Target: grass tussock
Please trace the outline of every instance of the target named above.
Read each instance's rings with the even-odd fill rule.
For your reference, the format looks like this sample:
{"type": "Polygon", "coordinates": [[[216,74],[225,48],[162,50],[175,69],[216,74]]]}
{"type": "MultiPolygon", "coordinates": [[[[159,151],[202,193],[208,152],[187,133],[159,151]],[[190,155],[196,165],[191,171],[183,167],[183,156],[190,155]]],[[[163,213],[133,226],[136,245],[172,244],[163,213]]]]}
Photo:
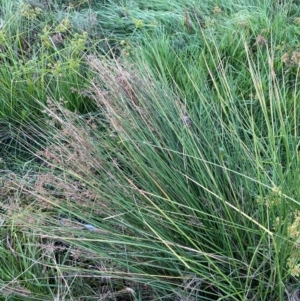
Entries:
{"type": "MultiPolygon", "coordinates": [[[[298,300],[300,219],[298,182],[300,168],[299,145],[299,69],[298,46],[293,39],[297,25],[295,1],[278,2],[270,9],[270,1],[245,3],[204,3],[201,12],[191,5],[181,1],[168,7],[155,1],[145,4],[135,1],[130,3],[78,1],[59,20],[59,27],[47,26],[47,37],[38,49],[36,64],[49,64],[48,59],[54,59],[61,73],[49,77],[48,71],[35,77],[34,94],[23,103],[15,97],[26,85],[17,87],[12,102],[5,102],[2,109],[6,117],[2,123],[14,133],[19,130],[18,142],[24,156],[12,152],[15,146],[5,135],[1,145],[10,155],[2,158],[0,184],[0,297],[7,300],[298,300]],[[80,16],[88,12],[97,14],[98,5],[109,13],[110,21],[104,25],[105,16],[99,16],[93,28],[80,33],[73,29],[81,22],[80,16]],[[96,25],[106,37],[109,28],[113,34],[104,46],[95,42],[96,25]],[[23,105],[34,120],[11,123],[22,110],[23,105]],[[76,57],[81,63],[68,69],[66,64],[76,57]],[[85,51],[90,40],[96,51],[85,51]],[[79,103],[69,96],[74,94],[81,98],[79,103]],[[288,32],[277,31],[285,23],[288,32]],[[91,106],[85,107],[85,98],[91,106]]],[[[39,25],[47,16],[35,7],[21,4],[18,18],[4,25],[13,31],[25,21],[39,25]]],[[[65,12],[64,0],[45,8],[59,16],[65,12]]],[[[26,75],[15,58],[3,67],[18,66],[21,78],[26,75]]],[[[27,50],[22,64],[29,64],[34,48],[27,50]]],[[[7,41],[6,54],[12,57],[11,44],[7,41]]],[[[38,34],[31,45],[38,45],[38,34]]]]}

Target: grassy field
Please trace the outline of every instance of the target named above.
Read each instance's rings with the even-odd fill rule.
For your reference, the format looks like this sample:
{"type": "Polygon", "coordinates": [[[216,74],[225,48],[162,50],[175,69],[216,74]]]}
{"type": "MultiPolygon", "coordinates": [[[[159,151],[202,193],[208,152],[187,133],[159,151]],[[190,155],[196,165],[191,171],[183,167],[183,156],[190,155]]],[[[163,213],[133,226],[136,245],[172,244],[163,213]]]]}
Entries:
{"type": "Polygon", "coordinates": [[[148,301],[152,300],[177,301],[215,300],[230,301],[295,301],[300,300],[300,94],[299,90],[300,42],[300,2],[296,0],[148,0],[28,0],[20,1],[0,0],[0,300],[148,301]]]}

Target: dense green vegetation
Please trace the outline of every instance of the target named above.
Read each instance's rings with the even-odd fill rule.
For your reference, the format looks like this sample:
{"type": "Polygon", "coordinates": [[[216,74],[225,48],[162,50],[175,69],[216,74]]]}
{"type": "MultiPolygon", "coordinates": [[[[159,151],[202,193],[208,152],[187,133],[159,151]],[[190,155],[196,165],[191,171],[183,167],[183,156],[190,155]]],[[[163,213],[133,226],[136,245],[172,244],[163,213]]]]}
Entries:
{"type": "Polygon", "coordinates": [[[0,272],[0,300],[176,300],[180,301],[213,300],[299,300],[300,254],[300,134],[299,70],[300,62],[300,3],[296,0],[177,0],[118,0],[112,1],[80,0],[16,1],[0,0],[0,272]]]}

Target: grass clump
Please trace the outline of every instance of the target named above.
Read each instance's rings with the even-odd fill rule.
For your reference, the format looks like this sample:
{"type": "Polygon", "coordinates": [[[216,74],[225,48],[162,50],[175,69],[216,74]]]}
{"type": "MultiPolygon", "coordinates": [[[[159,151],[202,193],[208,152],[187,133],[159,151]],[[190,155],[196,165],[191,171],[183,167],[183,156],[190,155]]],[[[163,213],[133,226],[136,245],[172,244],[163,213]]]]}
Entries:
{"type": "MultiPolygon", "coordinates": [[[[144,298],[150,298],[147,286],[151,286],[151,295],[163,299],[212,300],[223,299],[238,300],[258,298],[265,300],[276,298],[283,300],[292,291],[297,271],[297,226],[298,191],[293,181],[298,172],[297,138],[291,132],[284,143],[281,127],[275,129],[265,111],[265,99],[261,93],[257,105],[261,108],[252,115],[253,110],[239,110],[235,101],[228,99],[225,107],[218,102],[209,101],[199,93],[204,108],[200,112],[197,101],[186,106],[171,90],[155,81],[144,65],[142,70],[132,70],[132,66],[123,65],[119,62],[108,63],[95,57],[89,57],[89,63],[98,73],[92,90],[95,100],[106,116],[106,132],[96,131],[102,122],[92,118],[85,121],[78,121],[76,115],[60,109],[53,116],[63,130],[56,133],[48,147],[39,155],[53,170],[36,180],[33,192],[27,192],[39,203],[47,204],[52,208],[44,227],[22,223],[22,227],[33,229],[52,240],[60,239],[71,248],[82,250],[82,254],[89,253],[94,267],[100,258],[111,259],[118,268],[101,270],[86,268],[83,262],[77,263],[83,274],[106,276],[117,280],[121,272],[123,281],[119,290],[111,286],[116,295],[128,287],[144,298]],[[57,226],[57,220],[64,220],[62,228],[57,226]],[[268,136],[261,133],[262,123],[268,136]]],[[[255,75],[258,71],[249,56],[249,76],[253,78],[253,87],[259,91],[260,86],[255,75]]],[[[285,104],[274,98],[276,107],[273,113],[285,118],[285,104]]],[[[63,270],[67,264],[63,261],[59,269],[63,270]]],[[[274,82],[270,76],[269,86],[273,86],[274,82]]],[[[230,88],[219,84],[218,89],[230,88]]],[[[31,191],[30,186],[24,191],[31,191]]]]}
{"type": "MultiPolygon", "coordinates": [[[[145,4],[136,1],[129,3],[118,2],[97,4],[111,10],[114,17],[120,8],[130,11],[120,19],[124,22],[131,18],[131,30],[113,30],[116,45],[108,44],[113,51],[105,57],[84,51],[88,36],[82,34],[66,35],[71,47],[47,50],[50,57],[58,55],[69,58],[69,52],[80,57],[89,75],[83,91],[94,105],[92,112],[79,112],[67,106],[52,93],[45,92],[46,101],[35,102],[47,117],[32,128],[33,143],[22,143],[35,159],[22,165],[22,174],[3,169],[0,188],[1,214],[1,294],[8,300],[49,300],[211,300],[298,300],[298,283],[300,272],[299,249],[299,138],[298,45],[292,40],[298,24],[291,16],[297,10],[293,1],[271,5],[270,1],[245,3],[206,2],[201,16],[191,4],[180,1],[172,6],[172,13],[164,4],[154,1],[145,4]],[[148,19],[169,14],[173,16],[154,27],[149,26],[148,19]],[[278,29],[285,21],[291,37],[283,34],[278,29]]],[[[63,31],[70,24],[62,20],[58,28],[63,31]]],[[[76,72],[80,83],[80,72],[76,72]]]]}

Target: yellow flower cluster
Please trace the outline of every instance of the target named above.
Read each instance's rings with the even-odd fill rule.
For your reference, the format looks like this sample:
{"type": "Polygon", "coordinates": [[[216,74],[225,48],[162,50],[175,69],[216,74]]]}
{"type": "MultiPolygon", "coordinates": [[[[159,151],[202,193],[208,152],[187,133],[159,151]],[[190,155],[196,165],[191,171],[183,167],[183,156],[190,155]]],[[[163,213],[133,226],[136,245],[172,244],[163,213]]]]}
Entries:
{"type": "Polygon", "coordinates": [[[293,244],[293,251],[287,261],[287,266],[289,270],[290,275],[295,277],[299,277],[300,275],[300,268],[299,255],[300,255],[299,251],[300,243],[299,245],[300,231],[300,210],[299,212],[298,210],[294,212],[294,218],[293,222],[289,225],[287,230],[288,232],[288,236],[291,240],[293,244]]]}
{"type": "Polygon", "coordinates": [[[28,19],[36,19],[37,16],[42,12],[41,8],[37,7],[33,7],[29,4],[26,4],[22,2],[20,5],[20,9],[21,15],[27,18],[28,19]]]}
{"type": "Polygon", "coordinates": [[[143,27],[143,20],[134,18],[132,20],[136,28],[138,29],[142,27],[143,27]]]}
{"type": "Polygon", "coordinates": [[[294,216],[294,220],[292,224],[288,227],[288,234],[290,238],[296,239],[300,237],[300,213],[299,211],[295,211],[294,216]]]}
{"type": "Polygon", "coordinates": [[[53,65],[52,67],[50,63],[50,65],[52,68],[52,74],[57,77],[62,77],[62,65],[61,61],[58,60],[57,62],[53,64],[53,65]]]}
{"type": "Polygon", "coordinates": [[[294,253],[287,261],[287,267],[289,268],[289,272],[291,276],[296,277],[298,277],[300,274],[300,264],[298,262],[298,253],[294,253]]]}
{"type": "Polygon", "coordinates": [[[68,31],[72,26],[71,27],[71,23],[69,19],[63,19],[55,28],[55,32],[64,33],[68,31]]]}
{"type": "Polygon", "coordinates": [[[71,40],[72,49],[74,49],[74,51],[84,50],[86,46],[86,42],[88,37],[88,33],[86,32],[81,33],[83,34],[78,34],[77,32],[71,40]]]}
{"type": "Polygon", "coordinates": [[[123,40],[120,43],[121,48],[122,46],[122,55],[127,56],[134,55],[135,53],[132,47],[127,41],[123,40]]]}

